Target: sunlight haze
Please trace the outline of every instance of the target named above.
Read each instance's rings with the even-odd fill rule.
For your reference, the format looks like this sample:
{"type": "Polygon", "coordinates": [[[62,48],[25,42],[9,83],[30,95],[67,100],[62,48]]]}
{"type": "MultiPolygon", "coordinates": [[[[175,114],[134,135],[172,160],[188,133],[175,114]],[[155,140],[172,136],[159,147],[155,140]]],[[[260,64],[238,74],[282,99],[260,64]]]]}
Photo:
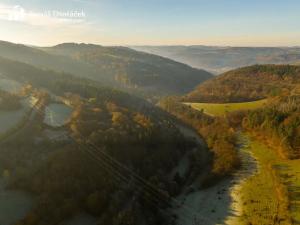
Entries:
{"type": "Polygon", "coordinates": [[[175,0],[152,0],[148,1],[132,0],[67,0],[57,1],[33,0],[28,1],[8,0],[1,0],[0,5],[0,36],[2,40],[14,42],[47,46],[65,42],[78,42],[95,43],[105,45],[210,45],[243,46],[300,46],[299,14],[300,2],[295,0],[281,1],[277,0],[273,1],[269,0],[261,1],[215,0],[211,1],[205,0],[189,0],[185,1],[175,0]]]}

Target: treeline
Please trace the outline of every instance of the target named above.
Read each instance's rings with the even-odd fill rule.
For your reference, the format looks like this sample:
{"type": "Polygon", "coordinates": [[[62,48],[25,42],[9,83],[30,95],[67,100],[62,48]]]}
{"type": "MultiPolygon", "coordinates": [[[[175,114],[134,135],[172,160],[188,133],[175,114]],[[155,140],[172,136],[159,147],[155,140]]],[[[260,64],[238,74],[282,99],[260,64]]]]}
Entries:
{"type": "Polygon", "coordinates": [[[289,94],[291,90],[295,87],[295,83],[300,81],[300,66],[280,65],[256,65],[231,71],[218,76],[199,85],[195,90],[183,97],[183,101],[190,102],[198,102],[221,103],[239,102],[252,101],[284,94],[289,94]]]}
{"type": "Polygon", "coordinates": [[[274,143],[274,146],[278,146],[278,150],[281,155],[286,158],[293,159],[300,157],[300,96],[288,96],[286,97],[281,97],[272,101],[274,102],[268,107],[259,109],[249,112],[244,119],[243,124],[244,128],[248,130],[252,131],[262,136],[270,142],[274,143]]]}
{"type": "Polygon", "coordinates": [[[169,97],[162,100],[159,105],[165,110],[179,119],[192,127],[203,137],[207,144],[209,148],[214,154],[214,158],[213,162],[212,173],[217,176],[225,176],[230,174],[235,168],[239,166],[240,161],[236,151],[236,138],[234,130],[230,126],[228,122],[225,118],[214,118],[207,115],[202,112],[195,110],[188,106],[180,102],[178,98],[174,97],[169,97]]]}

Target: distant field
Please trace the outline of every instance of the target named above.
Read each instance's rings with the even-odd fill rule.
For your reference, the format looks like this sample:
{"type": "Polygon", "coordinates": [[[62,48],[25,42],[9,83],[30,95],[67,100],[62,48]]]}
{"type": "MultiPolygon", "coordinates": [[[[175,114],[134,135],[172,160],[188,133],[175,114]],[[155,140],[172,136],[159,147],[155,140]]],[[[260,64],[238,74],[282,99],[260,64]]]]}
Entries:
{"type": "Polygon", "coordinates": [[[258,108],[262,106],[267,103],[267,99],[263,99],[265,100],[260,100],[251,102],[233,103],[226,103],[222,104],[212,103],[185,103],[183,104],[189,105],[193,108],[197,110],[204,110],[205,113],[210,115],[217,116],[222,116],[226,114],[227,113],[239,110],[249,110],[258,108]]]}

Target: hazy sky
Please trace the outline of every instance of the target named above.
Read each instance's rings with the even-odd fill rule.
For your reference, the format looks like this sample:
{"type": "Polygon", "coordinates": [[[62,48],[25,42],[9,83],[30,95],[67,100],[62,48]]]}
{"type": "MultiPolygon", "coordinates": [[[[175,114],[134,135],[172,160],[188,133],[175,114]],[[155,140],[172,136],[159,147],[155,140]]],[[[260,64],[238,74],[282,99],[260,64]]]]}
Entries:
{"type": "Polygon", "coordinates": [[[0,0],[0,39],[14,42],[38,45],[51,45],[64,42],[84,42],[108,45],[221,45],[246,46],[300,46],[300,0],[294,0],[48,0],[28,0],[24,1],[12,0],[0,0]]]}

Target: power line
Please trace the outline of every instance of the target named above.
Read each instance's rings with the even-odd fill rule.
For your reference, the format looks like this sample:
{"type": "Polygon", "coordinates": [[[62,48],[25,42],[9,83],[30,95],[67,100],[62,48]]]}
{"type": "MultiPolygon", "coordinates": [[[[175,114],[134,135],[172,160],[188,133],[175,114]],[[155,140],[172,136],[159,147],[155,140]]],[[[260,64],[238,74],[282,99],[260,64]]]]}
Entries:
{"type": "MultiPolygon", "coordinates": [[[[100,166],[106,170],[114,175],[118,176],[121,181],[127,184],[129,179],[120,171],[124,170],[127,176],[129,174],[131,179],[135,182],[140,185],[140,189],[145,191],[145,193],[151,195],[153,199],[145,199],[157,204],[157,202],[162,202],[166,207],[172,207],[172,204],[170,204],[170,200],[177,206],[182,206],[179,201],[172,197],[167,197],[169,196],[164,195],[160,189],[158,189],[146,180],[126,166],[113,158],[104,151],[94,144],[92,143],[86,143],[85,145],[78,142],[75,138],[68,134],[64,133],[63,135],[75,141],[78,145],[86,148],[86,151],[81,150],[86,153],[94,160],[98,162],[100,166]]],[[[188,206],[183,205],[185,211],[184,216],[184,220],[189,221],[198,221],[199,217],[201,221],[206,222],[205,225],[208,222],[211,222],[210,219],[202,217],[196,216],[197,214],[193,209],[188,206]],[[193,217],[189,214],[192,214],[196,217],[193,217]]],[[[44,105],[40,105],[40,107],[36,109],[36,105],[32,107],[34,107],[40,115],[44,116],[45,112],[41,110],[41,107],[44,107],[44,105]]],[[[160,211],[170,214],[165,207],[162,209],[155,205],[158,209],[160,211]]],[[[82,140],[85,140],[85,138],[82,134],[78,133],[82,140]]],[[[141,196],[144,198],[147,198],[146,194],[141,196]]],[[[194,224],[201,224],[198,222],[194,224]]],[[[112,178],[115,179],[115,177],[112,178]]]]}

